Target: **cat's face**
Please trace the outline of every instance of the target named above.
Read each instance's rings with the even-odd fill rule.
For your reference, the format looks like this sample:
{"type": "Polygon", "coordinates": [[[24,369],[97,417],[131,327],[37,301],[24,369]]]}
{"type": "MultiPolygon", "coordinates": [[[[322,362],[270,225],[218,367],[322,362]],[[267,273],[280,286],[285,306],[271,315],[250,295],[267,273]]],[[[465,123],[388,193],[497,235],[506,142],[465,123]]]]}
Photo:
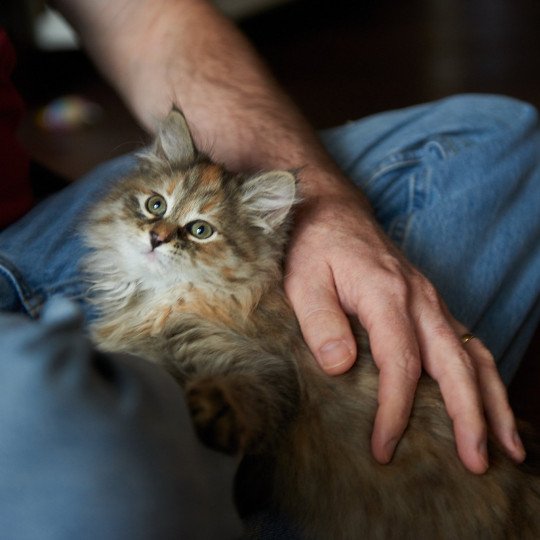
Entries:
{"type": "Polygon", "coordinates": [[[107,250],[110,260],[127,280],[137,282],[148,288],[168,287],[177,284],[193,287],[205,286],[220,290],[234,287],[261,278],[265,272],[275,269],[281,258],[284,236],[283,223],[294,199],[295,180],[292,174],[285,172],[270,172],[249,177],[233,175],[196,153],[190,140],[185,142],[186,131],[169,128],[166,134],[169,140],[155,143],[149,164],[145,164],[130,178],[120,183],[103,203],[96,208],[91,219],[93,247],[107,250]],[[163,147],[174,139],[177,135],[175,150],[181,151],[181,156],[168,155],[163,147]]]}
{"type": "Polygon", "coordinates": [[[134,280],[158,279],[158,283],[168,284],[180,282],[198,285],[202,282],[216,286],[251,279],[268,258],[277,256],[275,243],[262,229],[257,227],[242,204],[238,182],[214,164],[204,163],[187,170],[149,177],[138,176],[123,184],[108,206],[108,215],[103,217],[109,222],[109,239],[111,251],[118,253],[118,262],[134,280]]]}

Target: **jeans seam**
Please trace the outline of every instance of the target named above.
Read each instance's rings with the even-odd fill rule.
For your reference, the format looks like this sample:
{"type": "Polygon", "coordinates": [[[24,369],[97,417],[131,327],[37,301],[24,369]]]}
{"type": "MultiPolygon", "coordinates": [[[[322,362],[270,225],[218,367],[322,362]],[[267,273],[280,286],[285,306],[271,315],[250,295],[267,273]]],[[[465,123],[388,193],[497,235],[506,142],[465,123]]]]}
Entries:
{"type": "MultiPolygon", "coordinates": [[[[389,223],[387,233],[398,246],[403,247],[409,235],[415,211],[420,210],[423,206],[427,197],[427,188],[428,182],[422,180],[426,178],[426,168],[423,164],[426,158],[425,152],[426,146],[416,149],[402,150],[386,157],[373,171],[368,177],[362,188],[367,190],[374,187],[378,179],[387,174],[400,169],[407,169],[414,168],[406,180],[407,184],[407,205],[403,212],[397,216],[389,223]]],[[[436,141],[436,149],[439,154],[440,158],[444,159],[445,153],[440,143],[436,141]]]]}
{"type": "Polygon", "coordinates": [[[367,188],[385,174],[401,168],[414,166],[421,162],[420,157],[406,157],[406,153],[400,152],[399,154],[395,154],[392,156],[385,159],[383,163],[379,164],[375,171],[371,174],[366,182],[365,187],[367,188]]]}
{"type": "Polygon", "coordinates": [[[22,305],[29,315],[34,318],[37,318],[44,303],[44,296],[31,288],[26,282],[19,271],[11,262],[1,255],[0,256],[0,274],[4,275],[13,287],[22,305]]]}

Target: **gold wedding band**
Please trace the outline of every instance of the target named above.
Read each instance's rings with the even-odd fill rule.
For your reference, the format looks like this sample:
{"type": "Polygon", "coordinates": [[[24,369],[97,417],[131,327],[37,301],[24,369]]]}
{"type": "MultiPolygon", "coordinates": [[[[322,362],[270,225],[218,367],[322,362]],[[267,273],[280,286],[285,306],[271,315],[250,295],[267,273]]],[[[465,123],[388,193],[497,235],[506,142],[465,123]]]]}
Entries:
{"type": "Polygon", "coordinates": [[[461,341],[463,345],[464,345],[473,339],[474,339],[477,337],[470,333],[464,333],[460,338],[461,341]]]}

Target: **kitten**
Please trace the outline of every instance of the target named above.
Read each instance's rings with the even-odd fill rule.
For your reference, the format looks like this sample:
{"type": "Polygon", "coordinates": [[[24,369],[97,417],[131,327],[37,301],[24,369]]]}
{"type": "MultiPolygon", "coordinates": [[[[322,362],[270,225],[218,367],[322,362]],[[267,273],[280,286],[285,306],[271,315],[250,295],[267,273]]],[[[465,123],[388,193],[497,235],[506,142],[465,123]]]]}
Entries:
{"type": "Polygon", "coordinates": [[[182,386],[200,439],[218,450],[245,455],[243,488],[256,489],[258,477],[249,478],[251,462],[271,463],[268,491],[269,504],[298,528],[308,539],[527,539],[540,538],[540,480],[512,463],[493,444],[490,470],[480,477],[467,472],[457,457],[452,429],[436,384],[425,376],[421,379],[409,425],[390,465],[381,466],[371,457],[370,438],[377,402],[378,373],[370,357],[365,333],[357,328],[360,354],[355,367],[342,377],[330,377],[322,372],[308,351],[282,288],[282,264],[291,212],[296,196],[295,176],[287,171],[276,171],[250,175],[231,174],[195,149],[183,115],[174,109],[163,123],[151,148],[140,156],[139,168],[118,184],[90,213],[84,234],[92,252],[83,263],[90,283],[89,295],[99,314],[90,327],[94,339],[102,350],[134,352],[166,367],[182,386]]]}

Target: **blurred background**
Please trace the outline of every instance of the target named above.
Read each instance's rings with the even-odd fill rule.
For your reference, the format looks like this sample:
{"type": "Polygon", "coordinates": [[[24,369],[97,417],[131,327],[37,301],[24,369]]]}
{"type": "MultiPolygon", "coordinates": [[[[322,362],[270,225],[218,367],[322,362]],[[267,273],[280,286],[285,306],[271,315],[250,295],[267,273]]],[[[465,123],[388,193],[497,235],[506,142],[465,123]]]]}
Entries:
{"type": "MultiPolygon", "coordinates": [[[[215,0],[216,4],[235,19],[264,57],[276,75],[315,127],[324,128],[390,108],[406,106],[460,92],[486,92],[507,94],[540,104],[540,2],[536,0],[335,0],[215,0]]],[[[35,159],[67,178],[75,178],[102,160],[142,144],[145,138],[110,88],[97,75],[67,26],[49,12],[45,12],[31,0],[26,0],[32,26],[15,21],[19,29],[19,63],[15,78],[30,108],[21,134],[35,159]],[[56,98],[72,94],[98,104],[103,114],[79,129],[45,131],[35,124],[36,113],[56,98]]],[[[24,2],[12,2],[12,20],[21,13],[24,2]]]]}
{"type": "MultiPolygon", "coordinates": [[[[330,2],[314,0],[216,0],[217,6],[235,19],[269,64],[275,75],[316,128],[324,128],[388,109],[407,106],[461,92],[484,92],[505,94],[526,100],[540,106],[540,2],[535,0],[334,0],[330,2]]],[[[16,34],[19,64],[14,77],[29,107],[20,132],[36,166],[52,173],[47,178],[52,185],[75,179],[101,161],[141,147],[147,139],[115,94],[95,71],[67,26],[54,15],[30,0],[8,3],[12,8],[0,8],[3,26],[11,26],[16,34]],[[66,127],[44,122],[44,112],[71,106],[88,113],[86,121],[66,127]]],[[[517,411],[540,427],[540,340],[538,334],[511,389],[512,401],[517,411]]]]}

